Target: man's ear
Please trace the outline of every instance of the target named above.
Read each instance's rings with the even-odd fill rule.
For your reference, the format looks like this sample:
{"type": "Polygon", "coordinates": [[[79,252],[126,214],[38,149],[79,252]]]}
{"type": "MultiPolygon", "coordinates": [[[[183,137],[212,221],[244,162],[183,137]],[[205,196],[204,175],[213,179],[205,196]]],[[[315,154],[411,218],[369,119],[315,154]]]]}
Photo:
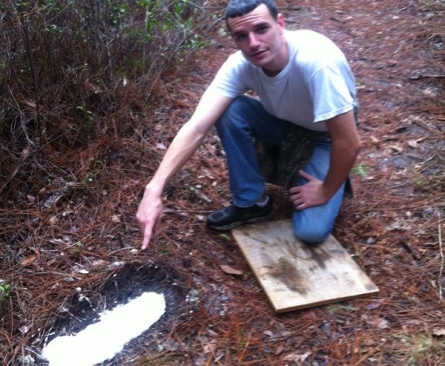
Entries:
{"type": "Polygon", "coordinates": [[[279,13],[277,16],[277,22],[279,25],[282,31],[286,30],[285,29],[285,22],[283,14],[279,13]]]}

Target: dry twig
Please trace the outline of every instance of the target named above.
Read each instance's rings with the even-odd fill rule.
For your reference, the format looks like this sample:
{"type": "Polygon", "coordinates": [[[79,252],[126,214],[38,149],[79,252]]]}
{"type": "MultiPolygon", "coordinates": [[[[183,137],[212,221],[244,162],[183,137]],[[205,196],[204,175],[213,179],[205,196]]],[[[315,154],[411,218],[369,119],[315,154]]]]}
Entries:
{"type": "Polygon", "coordinates": [[[442,301],[442,285],[441,281],[444,267],[444,258],[442,241],[441,228],[441,219],[440,210],[438,213],[438,236],[440,253],[441,261],[441,265],[440,269],[438,282],[439,288],[439,300],[442,301]]]}

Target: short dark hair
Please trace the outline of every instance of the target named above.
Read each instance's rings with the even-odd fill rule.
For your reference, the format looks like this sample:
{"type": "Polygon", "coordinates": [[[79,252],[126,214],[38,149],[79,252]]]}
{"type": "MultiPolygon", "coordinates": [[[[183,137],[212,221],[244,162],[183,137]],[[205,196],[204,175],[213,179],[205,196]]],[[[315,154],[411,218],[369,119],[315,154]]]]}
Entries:
{"type": "Polygon", "coordinates": [[[226,24],[228,28],[228,18],[232,18],[242,16],[252,11],[262,4],[266,5],[272,17],[277,20],[278,15],[278,11],[274,0],[230,0],[225,11],[225,18],[226,24]]]}

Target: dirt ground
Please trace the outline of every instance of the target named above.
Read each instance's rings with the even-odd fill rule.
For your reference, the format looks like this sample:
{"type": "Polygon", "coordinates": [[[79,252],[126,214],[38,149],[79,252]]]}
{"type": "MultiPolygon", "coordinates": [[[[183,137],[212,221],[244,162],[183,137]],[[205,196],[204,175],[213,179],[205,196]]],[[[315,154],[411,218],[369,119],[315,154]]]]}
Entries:
{"type": "MultiPolygon", "coordinates": [[[[206,230],[204,223],[207,214],[230,202],[223,151],[212,132],[190,161],[177,175],[165,193],[165,216],[162,229],[146,251],[140,252],[141,237],[134,216],[145,184],[153,173],[175,133],[187,119],[215,72],[233,48],[222,32],[223,24],[217,26],[210,46],[197,53],[194,62],[161,81],[156,87],[163,96],[147,113],[134,113],[127,137],[109,141],[97,141],[88,148],[68,156],[55,157],[51,164],[63,166],[75,158],[89,179],[82,184],[71,185],[67,177],[42,184],[42,190],[35,196],[17,195],[20,202],[1,209],[3,235],[10,238],[3,246],[0,278],[10,285],[9,296],[0,303],[1,316],[0,355],[3,365],[45,365],[38,352],[53,336],[75,333],[96,319],[99,312],[146,290],[161,291],[167,295],[167,312],[152,330],[130,343],[123,352],[102,365],[259,365],[428,365],[445,365],[444,276],[443,236],[445,217],[445,3],[441,1],[373,1],[319,0],[299,2],[291,0],[279,3],[289,28],[308,28],[319,31],[334,40],[345,53],[356,76],[360,102],[360,129],[364,144],[353,173],[354,197],[345,201],[337,221],[334,235],[379,288],[379,295],[276,315],[231,235],[206,230]],[[242,274],[226,273],[224,265],[237,270],[242,274]]],[[[285,191],[271,186],[268,191],[275,197],[273,219],[288,218],[291,210],[285,191]]]]}

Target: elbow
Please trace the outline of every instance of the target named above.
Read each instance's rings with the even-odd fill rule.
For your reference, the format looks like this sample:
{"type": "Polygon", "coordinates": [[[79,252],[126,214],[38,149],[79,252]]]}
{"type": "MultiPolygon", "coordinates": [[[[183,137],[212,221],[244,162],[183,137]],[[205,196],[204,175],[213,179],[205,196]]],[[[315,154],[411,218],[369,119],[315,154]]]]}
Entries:
{"type": "Polygon", "coordinates": [[[339,156],[343,156],[344,161],[348,161],[352,164],[355,162],[363,145],[361,140],[362,139],[359,138],[355,139],[351,139],[347,142],[341,145],[339,145],[339,149],[336,151],[342,151],[341,155],[339,156]]]}
{"type": "Polygon", "coordinates": [[[360,135],[357,130],[356,132],[351,135],[350,135],[349,139],[344,140],[343,148],[349,152],[350,156],[352,156],[355,158],[357,157],[359,153],[363,146],[363,143],[360,135]]]}
{"type": "Polygon", "coordinates": [[[203,140],[209,129],[198,121],[192,120],[190,120],[184,124],[181,129],[181,132],[190,136],[192,140],[199,143],[203,140]]]}
{"type": "Polygon", "coordinates": [[[350,161],[353,165],[355,161],[356,161],[362,147],[362,144],[360,140],[358,140],[358,141],[350,145],[349,146],[346,151],[346,155],[349,156],[350,161]]]}
{"type": "Polygon", "coordinates": [[[343,157],[347,159],[351,159],[355,160],[363,146],[361,139],[358,136],[357,138],[345,140],[338,144],[336,145],[334,142],[334,146],[338,147],[338,152],[342,151],[343,157]]]}

